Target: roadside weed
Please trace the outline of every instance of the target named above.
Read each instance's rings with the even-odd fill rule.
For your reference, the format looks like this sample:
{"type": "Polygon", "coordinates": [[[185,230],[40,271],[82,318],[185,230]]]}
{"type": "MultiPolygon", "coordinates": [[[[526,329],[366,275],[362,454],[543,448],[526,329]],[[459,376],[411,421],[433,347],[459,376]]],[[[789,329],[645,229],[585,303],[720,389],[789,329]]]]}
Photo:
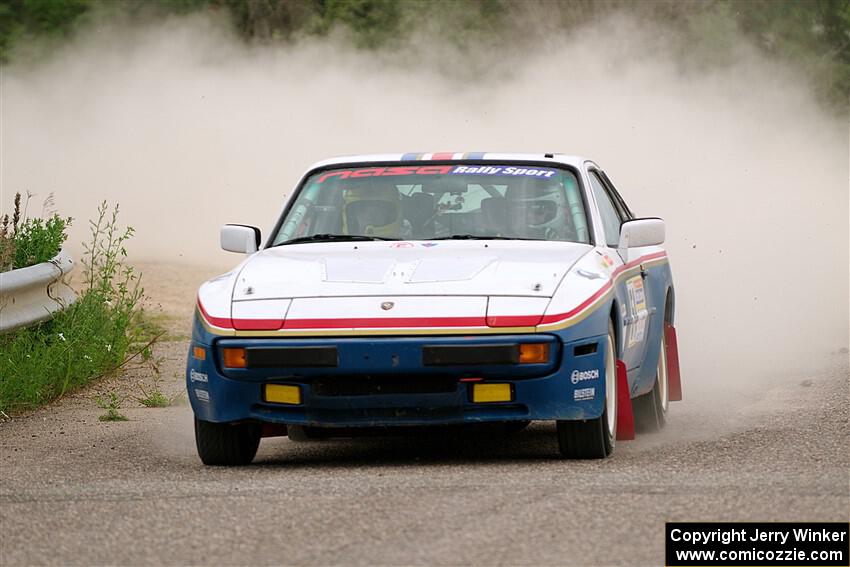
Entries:
{"type": "Polygon", "coordinates": [[[153,344],[162,333],[155,334],[156,324],[141,325],[140,304],[144,295],[138,275],[126,262],[126,242],[133,234],[133,228],[118,229],[118,205],[110,210],[104,201],[98,209],[97,218],[90,222],[91,232],[81,263],[84,269],[82,290],[77,301],[58,313],[52,320],[0,336],[0,411],[9,412],[39,406],[98,377],[111,373],[139,355],[153,344]]]}
{"type": "Polygon", "coordinates": [[[142,397],[136,398],[139,403],[149,408],[156,408],[167,407],[171,404],[171,400],[167,397],[159,389],[153,389],[149,391],[144,388],[143,385],[139,384],[139,388],[144,396],[142,397]]]}
{"type": "Polygon", "coordinates": [[[21,197],[20,193],[16,193],[11,220],[8,214],[3,215],[2,219],[0,219],[0,272],[7,271],[13,269],[15,256],[15,235],[20,217],[21,197]]]}
{"type": "Polygon", "coordinates": [[[119,411],[121,408],[121,401],[114,392],[109,394],[106,398],[99,396],[95,397],[96,404],[102,409],[106,410],[106,413],[99,416],[99,421],[128,421],[127,417],[119,411]]]}
{"type": "Polygon", "coordinates": [[[160,389],[160,383],[161,379],[160,366],[163,360],[162,358],[149,358],[148,362],[150,363],[151,369],[153,376],[153,384],[146,388],[144,384],[140,381],[137,385],[142,395],[135,398],[141,405],[150,408],[166,407],[172,404],[173,400],[168,398],[160,389]]]}

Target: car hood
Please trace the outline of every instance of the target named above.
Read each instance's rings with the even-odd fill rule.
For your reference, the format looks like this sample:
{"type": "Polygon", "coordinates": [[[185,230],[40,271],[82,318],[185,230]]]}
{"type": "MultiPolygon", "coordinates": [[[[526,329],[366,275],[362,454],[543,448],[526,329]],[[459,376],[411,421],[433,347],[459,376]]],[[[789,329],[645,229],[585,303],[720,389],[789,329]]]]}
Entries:
{"type": "Polygon", "coordinates": [[[551,298],[569,268],[593,248],[589,245],[561,242],[496,241],[456,241],[418,242],[379,242],[315,243],[281,246],[260,251],[245,262],[235,279],[232,297],[234,302],[283,299],[379,296],[384,297],[415,296],[501,296],[551,298]]]}

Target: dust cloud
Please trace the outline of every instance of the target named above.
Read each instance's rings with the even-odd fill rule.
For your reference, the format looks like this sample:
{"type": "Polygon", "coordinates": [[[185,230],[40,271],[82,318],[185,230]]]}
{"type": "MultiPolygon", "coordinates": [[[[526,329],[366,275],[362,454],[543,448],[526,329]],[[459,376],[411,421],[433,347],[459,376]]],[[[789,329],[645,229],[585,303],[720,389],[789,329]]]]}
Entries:
{"type": "Polygon", "coordinates": [[[58,211],[76,218],[69,245],[77,255],[99,201],[120,202],[123,220],[138,230],[130,248],[133,260],[224,268],[240,259],[218,250],[218,227],[227,221],[271,227],[286,195],[311,162],[333,155],[400,151],[553,151],[587,155],[603,166],[638,214],[664,217],[676,284],[677,310],[686,393],[693,400],[708,400],[721,393],[756,392],[776,379],[799,379],[837,361],[834,351],[848,346],[848,121],[818,107],[801,74],[762,58],[742,41],[725,65],[704,66],[682,53],[681,44],[637,22],[614,17],[569,35],[526,41],[524,47],[499,46],[480,56],[434,46],[423,37],[392,53],[367,53],[349,48],[344,38],[272,48],[248,47],[233,38],[222,23],[205,18],[185,18],[130,28],[103,24],[50,58],[24,66],[8,65],[2,72],[2,205],[7,209],[15,190],[35,192],[34,209],[52,191],[58,211]]]}

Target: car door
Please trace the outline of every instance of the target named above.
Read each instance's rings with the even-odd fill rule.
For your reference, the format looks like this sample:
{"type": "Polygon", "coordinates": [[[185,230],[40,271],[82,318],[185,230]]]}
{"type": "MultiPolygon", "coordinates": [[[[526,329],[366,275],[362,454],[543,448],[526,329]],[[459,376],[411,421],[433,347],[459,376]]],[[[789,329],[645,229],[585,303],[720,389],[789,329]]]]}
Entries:
{"type": "Polygon", "coordinates": [[[640,366],[645,354],[651,308],[648,301],[650,295],[646,287],[648,283],[645,271],[641,268],[634,270],[631,264],[638,259],[633,255],[640,250],[618,250],[621,223],[634,217],[601,170],[591,169],[589,173],[590,183],[603,225],[604,242],[596,242],[600,246],[604,246],[609,249],[609,255],[617,258],[624,264],[623,269],[615,284],[615,292],[621,304],[623,331],[619,340],[621,345],[622,359],[630,371],[640,366]]]}

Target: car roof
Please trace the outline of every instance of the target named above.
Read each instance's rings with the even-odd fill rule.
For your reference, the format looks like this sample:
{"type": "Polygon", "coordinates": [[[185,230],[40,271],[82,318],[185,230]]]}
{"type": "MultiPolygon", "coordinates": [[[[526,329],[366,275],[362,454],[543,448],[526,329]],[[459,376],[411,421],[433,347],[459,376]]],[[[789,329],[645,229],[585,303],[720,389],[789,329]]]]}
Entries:
{"type": "Polygon", "coordinates": [[[556,153],[504,153],[482,152],[443,152],[421,153],[410,152],[412,153],[398,153],[376,154],[342,156],[326,159],[313,164],[309,170],[336,165],[371,163],[388,162],[443,161],[461,161],[468,160],[501,162],[524,161],[561,163],[578,168],[588,159],[579,156],[556,153]]]}

